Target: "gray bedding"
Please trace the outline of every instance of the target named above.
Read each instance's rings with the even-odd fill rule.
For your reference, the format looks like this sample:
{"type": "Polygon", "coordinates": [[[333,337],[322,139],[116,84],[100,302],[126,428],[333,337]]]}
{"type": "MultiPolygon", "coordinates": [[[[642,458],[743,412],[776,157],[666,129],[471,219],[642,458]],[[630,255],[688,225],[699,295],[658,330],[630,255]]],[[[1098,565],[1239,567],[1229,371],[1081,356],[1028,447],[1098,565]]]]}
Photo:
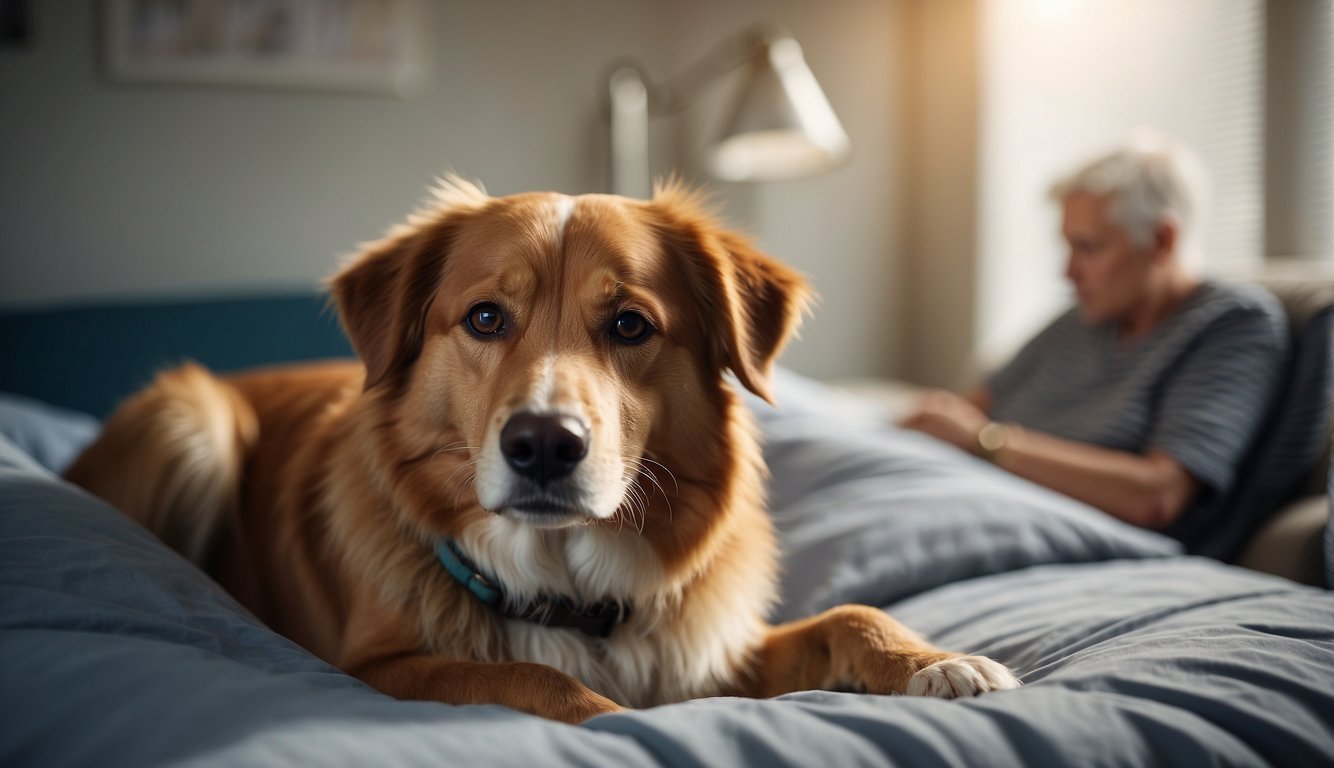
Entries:
{"type": "Polygon", "coordinates": [[[881,426],[870,409],[830,409],[828,393],[812,383],[785,376],[779,388],[783,411],[759,407],[773,473],[773,507],[785,550],[785,599],[776,619],[800,616],[844,600],[876,604],[944,646],[991,655],[1018,670],[1024,688],[963,701],[808,692],[768,701],[711,699],[598,718],[576,728],[497,708],[394,701],[361,685],[259,625],[205,576],[120,515],[52,474],[95,426],[90,419],[12,399],[0,400],[0,659],[0,765],[146,765],[187,762],[247,765],[994,765],[1329,764],[1334,761],[1334,594],[1180,554],[1166,538],[1130,528],[924,438],[881,426]]]}

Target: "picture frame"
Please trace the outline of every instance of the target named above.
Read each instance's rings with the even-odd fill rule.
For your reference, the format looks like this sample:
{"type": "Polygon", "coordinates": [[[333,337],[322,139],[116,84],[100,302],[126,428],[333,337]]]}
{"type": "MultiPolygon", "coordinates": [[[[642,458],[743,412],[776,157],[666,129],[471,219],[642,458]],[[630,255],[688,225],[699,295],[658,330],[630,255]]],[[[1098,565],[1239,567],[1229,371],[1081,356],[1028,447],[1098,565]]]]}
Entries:
{"type": "Polygon", "coordinates": [[[103,38],[107,73],[112,82],[322,90],[382,94],[407,98],[420,88],[425,71],[421,35],[423,11],[419,0],[103,0],[103,38]]]}

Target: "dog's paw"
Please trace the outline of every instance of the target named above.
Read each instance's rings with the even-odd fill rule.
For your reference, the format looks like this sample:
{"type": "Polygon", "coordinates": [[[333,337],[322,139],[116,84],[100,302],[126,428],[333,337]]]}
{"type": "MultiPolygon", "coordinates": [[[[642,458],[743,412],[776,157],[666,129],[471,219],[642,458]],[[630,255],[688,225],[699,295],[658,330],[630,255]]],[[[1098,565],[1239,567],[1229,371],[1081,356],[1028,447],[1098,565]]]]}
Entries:
{"type": "Polygon", "coordinates": [[[986,657],[972,655],[955,657],[936,662],[916,672],[909,681],[905,694],[946,698],[968,697],[991,691],[1012,689],[1020,686],[1020,682],[1007,667],[986,657]]]}
{"type": "Polygon", "coordinates": [[[535,700],[522,708],[542,717],[575,725],[579,724],[599,715],[625,712],[626,708],[608,698],[603,696],[576,683],[579,689],[567,695],[548,699],[535,700]]]}
{"type": "Polygon", "coordinates": [[[564,710],[560,715],[555,718],[571,724],[578,724],[597,716],[627,711],[626,708],[610,700],[595,694],[594,697],[589,697],[564,710]]]}

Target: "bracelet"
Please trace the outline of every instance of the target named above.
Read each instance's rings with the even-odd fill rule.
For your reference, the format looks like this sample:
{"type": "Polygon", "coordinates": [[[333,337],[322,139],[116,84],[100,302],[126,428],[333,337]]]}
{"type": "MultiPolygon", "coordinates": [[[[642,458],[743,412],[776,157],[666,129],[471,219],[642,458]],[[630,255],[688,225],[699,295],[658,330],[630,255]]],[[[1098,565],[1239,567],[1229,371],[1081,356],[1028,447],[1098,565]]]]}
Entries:
{"type": "Polygon", "coordinates": [[[982,427],[978,432],[976,438],[976,455],[990,462],[995,462],[1000,452],[1008,446],[1010,435],[1010,430],[1006,425],[992,420],[982,427]]]}

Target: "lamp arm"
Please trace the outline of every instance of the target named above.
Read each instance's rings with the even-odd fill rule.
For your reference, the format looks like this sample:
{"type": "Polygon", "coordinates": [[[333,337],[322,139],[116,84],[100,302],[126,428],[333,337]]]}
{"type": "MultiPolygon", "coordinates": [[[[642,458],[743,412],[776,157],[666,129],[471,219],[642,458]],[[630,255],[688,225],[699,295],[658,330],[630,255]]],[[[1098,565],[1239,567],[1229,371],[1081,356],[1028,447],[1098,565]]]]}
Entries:
{"type": "Polygon", "coordinates": [[[696,100],[708,85],[727,73],[751,61],[775,41],[788,35],[771,25],[759,24],[725,39],[694,64],[664,82],[652,83],[641,65],[631,60],[622,60],[609,67],[609,74],[604,80],[607,98],[605,105],[610,128],[610,188],[614,193],[634,197],[646,197],[650,191],[648,122],[651,116],[663,116],[680,112],[696,100]]]}
{"type": "Polygon", "coordinates": [[[692,65],[665,81],[649,86],[650,106],[651,114],[658,116],[678,113],[696,101],[708,86],[724,75],[751,61],[774,41],[789,36],[775,26],[761,24],[750,28],[723,40],[708,53],[692,65]]]}
{"type": "Polygon", "coordinates": [[[608,93],[615,92],[611,86],[618,73],[624,75],[623,70],[632,70],[638,74],[647,94],[650,115],[654,117],[676,114],[694,103],[709,85],[724,75],[747,63],[776,40],[790,36],[783,29],[767,24],[757,24],[723,40],[696,62],[666,80],[655,82],[649,78],[647,71],[636,59],[626,58],[615,61],[605,70],[608,74],[601,79],[609,85],[608,93]]]}

